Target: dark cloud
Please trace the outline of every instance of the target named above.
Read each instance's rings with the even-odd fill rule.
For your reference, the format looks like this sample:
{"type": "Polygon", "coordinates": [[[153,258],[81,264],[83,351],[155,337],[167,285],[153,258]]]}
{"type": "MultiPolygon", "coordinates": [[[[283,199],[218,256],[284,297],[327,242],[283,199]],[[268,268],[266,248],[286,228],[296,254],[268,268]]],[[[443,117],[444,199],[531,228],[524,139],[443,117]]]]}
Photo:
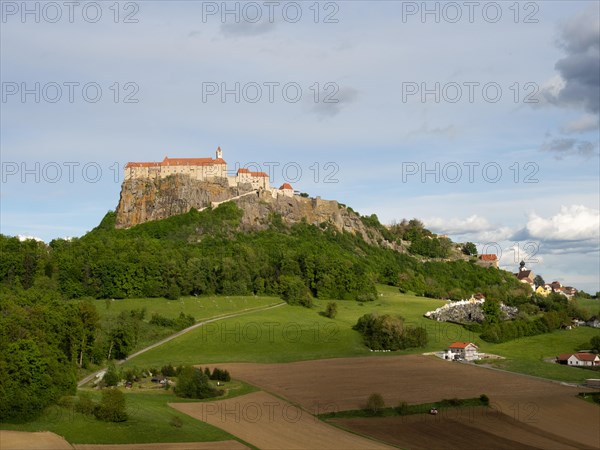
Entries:
{"type": "Polygon", "coordinates": [[[567,55],[556,63],[555,67],[564,82],[564,86],[558,92],[548,89],[541,92],[542,99],[558,106],[575,106],[582,107],[587,111],[598,114],[600,110],[600,23],[598,19],[598,6],[595,2],[583,13],[571,19],[563,25],[559,44],[565,51],[567,55]]]}
{"type": "Polygon", "coordinates": [[[588,141],[571,138],[557,138],[550,141],[544,142],[541,147],[541,151],[546,152],[553,153],[557,159],[561,159],[567,156],[574,156],[572,155],[588,158],[598,154],[596,149],[597,145],[588,141]]]}
{"type": "Polygon", "coordinates": [[[358,97],[358,91],[351,87],[338,87],[337,84],[332,84],[326,89],[324,89],[319,93],[318,102],[311,93],[309,102],[315,103],[311,109],[311,110],[319,115],[332,117],[340,113],[343,107],[356,101],[358,97]]]}

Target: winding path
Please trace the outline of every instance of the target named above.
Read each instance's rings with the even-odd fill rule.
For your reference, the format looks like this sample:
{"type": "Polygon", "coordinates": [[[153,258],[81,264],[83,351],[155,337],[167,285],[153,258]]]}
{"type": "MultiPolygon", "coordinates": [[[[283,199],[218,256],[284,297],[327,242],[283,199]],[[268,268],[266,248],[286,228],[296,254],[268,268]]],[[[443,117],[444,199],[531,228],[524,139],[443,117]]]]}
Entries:
{"type": "MultiPolygon", "coordinates": [[[[249,308],[233,313],[216,316],[199,322],[189,327],[175,333],[157,342],[134,353],[125,359],[116,362],[119,365],[135,357],[159,346],[195,329],[199,328],[207,324],[235,317],[247,314],[254,312],[267,310],[279,307],[285,305],[285,302],[278,303],[265,306],[253,308],[249,308]]],[[[78,382],[77,386],[80,387],[92,380],[99,373],[107,369],[105,367],[86,376],[78,382]]]]}

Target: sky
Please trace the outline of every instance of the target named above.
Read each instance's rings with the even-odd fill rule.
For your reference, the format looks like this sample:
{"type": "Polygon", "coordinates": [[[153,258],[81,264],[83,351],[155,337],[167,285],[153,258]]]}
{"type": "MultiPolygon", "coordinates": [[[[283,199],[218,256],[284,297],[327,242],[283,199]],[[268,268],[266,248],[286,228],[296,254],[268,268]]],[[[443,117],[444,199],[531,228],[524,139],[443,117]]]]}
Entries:
{"type": "Polygon", "coordinates": [[[341,1],[337,2],[204,2],[197,1],[77,2],[2,2],[0,28],[0,148],[1,152],[0,233],[46,240],[84,235],[118,204],[124,165],[129,161],[158,161],[168,157],[210,157],[220,145],[231,172],[241,167],[269,172],[273,186],[288,181],[297,190],[343,203],[364,215],[377,214],[382,224],[419,217],[427,227],[458,242],[474,241],[480,253],[498,253],[502,268],[515,271],[520,260],[548,282],[556,280],[592,293],[600,290],[600,164],[599,151],[600,5],[596,1],[482,2],[341,1]]]}

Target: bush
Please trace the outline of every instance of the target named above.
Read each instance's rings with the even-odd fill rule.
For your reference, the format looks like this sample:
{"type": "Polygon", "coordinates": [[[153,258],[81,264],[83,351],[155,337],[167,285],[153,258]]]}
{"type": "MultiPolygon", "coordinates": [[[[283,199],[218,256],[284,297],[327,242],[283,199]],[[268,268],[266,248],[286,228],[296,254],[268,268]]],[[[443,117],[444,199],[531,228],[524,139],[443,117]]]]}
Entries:
{"type": "Polygon", "coordinates": [[[121,377],[114,363],[110,362],[108,366],[107,370],[102,379],[106,387],[107,386],[115,386],[121,381],[121,377]]]}
{"type": "Polygon", "coordinates": [[[78,395],[78,399],[74,406],[75,411],[87,415],[93,415],[97,405],[96,404],[89,395],[88,393],[84,392],[80,392],[78,395]]]}
{"type": "Polygon", "coordinates": [[[486,406],[488,406],[490,401],[488,396],[485,394],[481,394],[479,398],[481,403],[486,406]]]}
{"type": "Polygon", "coordinates": [[[174,367],[170,364],[167,364],[161,368],[161,374],[166,377],[172,377],[176,375],[176,371],[174,367]]]}
{"type": "Polygon", "coordinates": [[[230,374],[227,370],[216,368],[214,368],[212,374],[210,375],[210,379],[219,381],[228,382],[231,380],[230,374]]]}
{"type": "Polygon", "coordinates": [[[363,292],[356,295],[356,301],[363,303],[368,302],[375,301],[377,297],[375,293],[371,292],[363,292]]]}
{"type": "Polygon", "coordinates": [[[176,428],[181,428],[183,425],[183,420],[178,416],[173,416],[169,422],[170,425],[176,428]]]}
{"type": "Polygon", "coordinates": [[[372,393],[367,400],[366,409],[375,415],[380,413],[385,407],[385,403],[383,398],[381,394],[377,393],[372,393]]]}
{"type": "Polygon", "coordinates": [[[328,302],[326,309],[324,313],[325,316],[331,319],[335,318],[337,314],[337,303],[332,301],[333,302],[328,302]]]}
{"type": "Polygon", "coordinates": [[[302,279],[298,276],[289,276],[285,275],[280,277],[280,294],[282,299],[291,305],[300,305],[308,308],[312,307],[312,297],[310,291],[307,287],[302,279]]]}
{"type": "Polygon", "coordinates": [[[400,415],[404,415],[408,413],[409,409],[407,402],[402,401],[404,402],[400,402],[398,406],[396,408],[396,412],[400,415]]]}
{"type": "Polygon", "coordinates": [[[181,295],[181,291],[178,285],[173,283],[169,286],[165,295],[165,298],[169,300],[178,300],[181,295]]]}
{"type": "Polygon", "coordinates": [[[422,327],[405,327],[403,318],[399,316],[395,317],[387,314],[379,316],[380,315],[372,314],[366,314],[359,318],[356,325],[352,328],[358,331],[363,335],[365,343],[370,349],[377,350],[390,350],[392,351],[414,347],[421,347],[426,345],[428,338],[426,329],[422,327]]]}
{"type": "Polygon", "coordinates": [[[124,394],[119,390],[115,388],[103,390],[101,400],[98,406],[95,408],[94,415],[100,420],[111,422],[125,422],[128,418],[126,411],[126,400],[124,394]]]}

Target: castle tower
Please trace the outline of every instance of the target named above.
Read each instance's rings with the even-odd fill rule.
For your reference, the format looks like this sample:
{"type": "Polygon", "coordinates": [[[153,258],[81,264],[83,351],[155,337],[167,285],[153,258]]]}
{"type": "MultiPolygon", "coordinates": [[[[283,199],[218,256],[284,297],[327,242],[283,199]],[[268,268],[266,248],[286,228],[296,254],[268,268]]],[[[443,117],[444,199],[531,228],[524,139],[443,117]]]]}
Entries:
{"type": "Polygon", "coordinates": [[[220,147],[221,146],[219,146],[216,151],[216,159],[222,159],[222,151],[220,147]]]}
{"type": "Polygon", "coordinates": [[[524,271],[528,270],[525,266],[525,262],[522,260],[519,265],[519,271],[524,271]]]}

